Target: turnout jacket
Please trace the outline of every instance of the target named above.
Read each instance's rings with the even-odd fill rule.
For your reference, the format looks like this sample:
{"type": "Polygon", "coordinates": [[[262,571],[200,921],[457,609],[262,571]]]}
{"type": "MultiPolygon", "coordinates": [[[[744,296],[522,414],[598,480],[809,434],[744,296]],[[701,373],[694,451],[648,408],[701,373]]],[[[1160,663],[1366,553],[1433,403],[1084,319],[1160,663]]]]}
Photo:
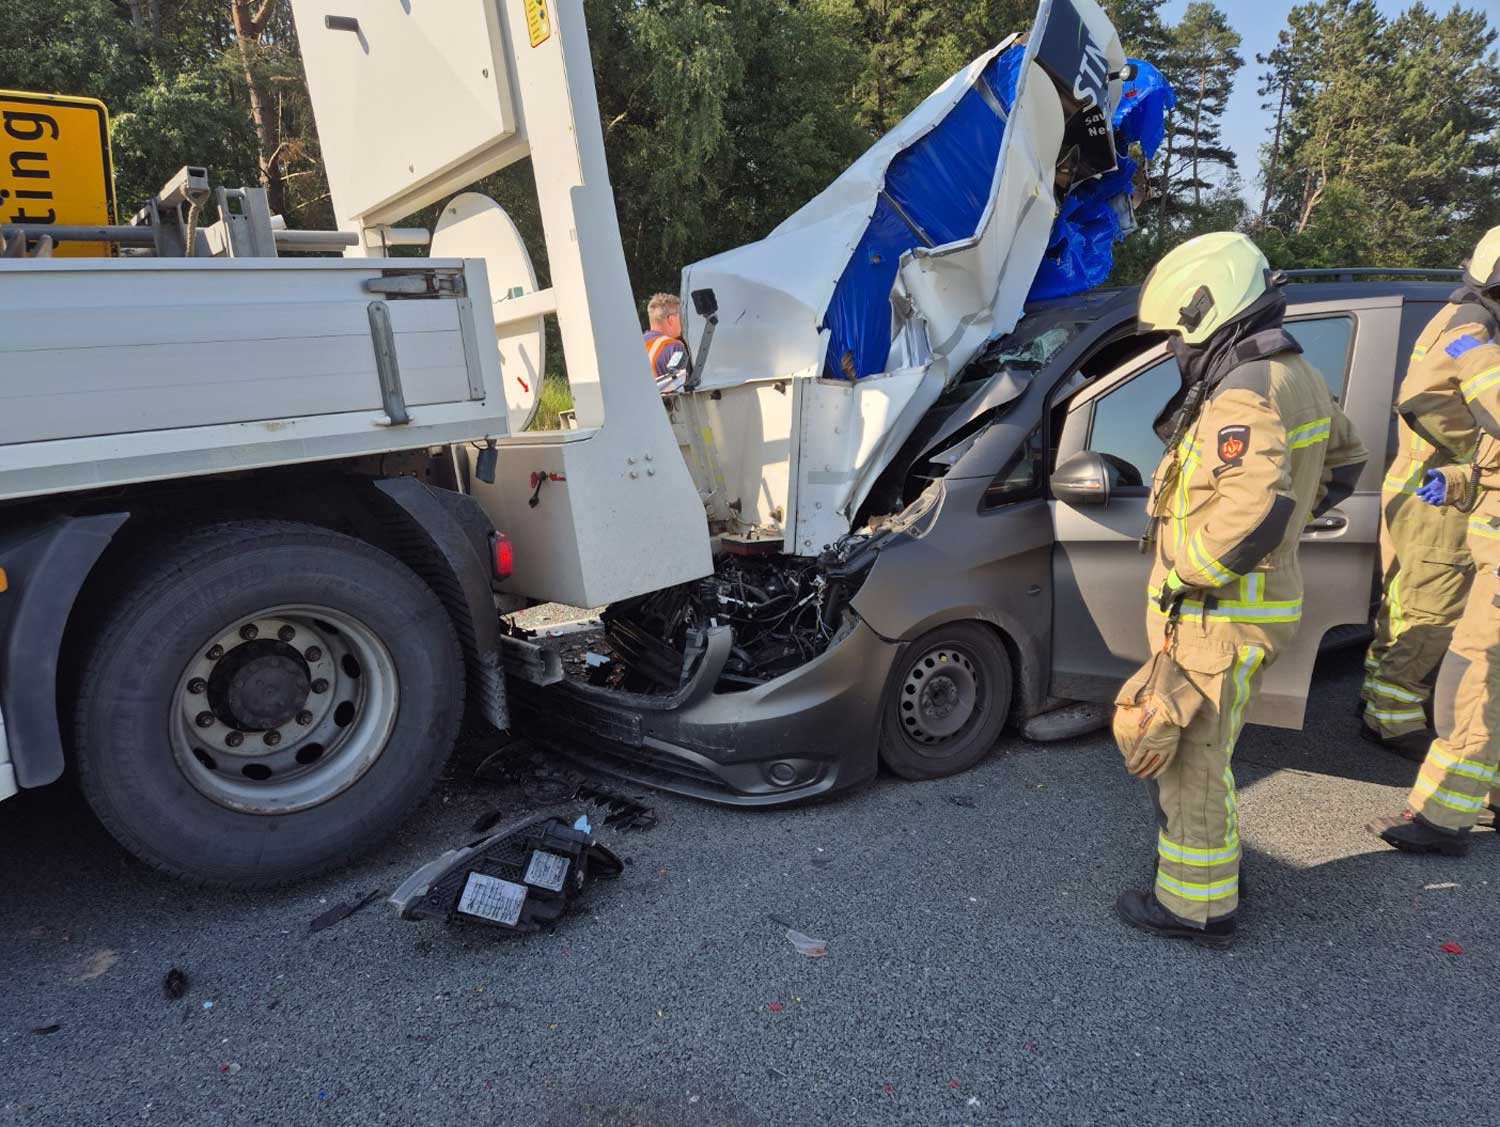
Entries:
{"type": "MultiPolygon", "coordinates": [[[[1450,305],[1424,329],[1413,352],[1414,368],[1402,385],[1397,407],[1402,426],[1424,449],[1450,454],[1450,461],[1471,467],[1481,489],[1468,520],[1468,547],[1480,568],[1494,569],[1500,562],[1500,439],[1500,310],[1471,290],[1461,289],[1450,297],[1450,305]]],[[[1414,489],[1421,486],[1424,469],[1443,466],[1441,458],[1431,458],[1418,469],[1406,470],[1414,489]]],[[[1388,479],[1398,474],[1394,465],[1388,479]]]]}
{"type": "Polygon", "coordinates": [[[1306,522],[1351,495],[1368,453],[1317,371],[1302,358],[1300,346],[1281,329],[1268,329],[1241,341],[1206,374],[1203,403],[1173,449],[1168,449],[1153,478],[1149,507],[1156,554],[1149,584],[1148,636],[1159,646],[1168,616],[1156,604],[1161,588],[1189,587],[1180,605],[1176,650],[1180,662],[1209,674],[1226,667],[1240,645],[1259,645],[1268,659],[1293,636],[1302,613],[1303,584],[1296,550],[1306,522]],[[1194,650],[1207,661],[1184,661],[1194,650]]]}

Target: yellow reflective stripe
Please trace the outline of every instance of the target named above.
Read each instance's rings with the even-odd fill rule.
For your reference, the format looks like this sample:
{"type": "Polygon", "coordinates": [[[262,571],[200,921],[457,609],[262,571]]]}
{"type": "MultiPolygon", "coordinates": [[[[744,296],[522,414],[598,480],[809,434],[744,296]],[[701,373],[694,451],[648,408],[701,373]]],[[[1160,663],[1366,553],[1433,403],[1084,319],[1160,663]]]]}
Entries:
{"type": "Polygon", "coordinates": [[[1485,783],[1491,782],[1497,776],[1495,767],[1478,761],[1466,759],[1455,756],[1435,744],[1429,750],[1428,759],[1451,773],[1464,776],[1485,783]]]}
{"type": "Polygon", "coordinates": [[[1409,463],[1409,468],[1404,476],[1394,472],[1388,473],[1383,482],[1383,487],[1404,493],[1415,493],[1420,484],[1426,467],[1424,462],[1414,460],[1409,463]]]}
{"type": "Polygon", "coordinates": [[[1289,449],[1299,449],[1327,440],[1331,430],[1331,417],[1325,417],[1293,428],[1287,435],[1289,449]]]}
{"type": "Polygon", "coordinates": [[[1212,901],[1231,898],[1237,894],[1238,886],[1238,875],[1220,881],[1203,883],[1195,882],[1184,882],[1168,876],[1159,870],[1156,882],[1159,887],[1184,899],[1195,901],[1212,901]]]}
{"type": "Polygon", "coordinates": [[[1158,852],[1160,857],[1188,865],[1204,867],[1235,860],[1240,854],[1240,846],[1237,836],[1232,836],[1228,844],[1222,847],[1210,849],[1203,849],[1184,846],[1171,841],[1163,832],[1159,831],[1158,842],[1158,852]]]}
{"type": "Polygon", "coordinates": [[[1418,703],[1422,703],[1427,698],[1423,695],[1400,687],[1375,677],[1369,682],[1378,694],[1395,700],[1418,703]]]}
{"type": "Polygon", "coordinates": [[[1374,670],[1380,667],[1380,660],[1371,653],[1367,652],[1364,659],[1364,665],[1367,670],[1374,670]]]}
{"type": "Polygon", "coordinates": [[[1477,396],[1490,387],[1500,382],[1500,365],[1496,365],[1477,374],[1462,384],[1461,389],[1463,397],[1466,402],[1472,402],[1477,396]]]}
{"type": "MultiPolygon", "coordinates": [[[[1273,623],[1292,623],[1300,621],[1303,608],[1302,600],[1262,602],[1219,601],[1205,614],[1209,621],[1218,621],[1266,624],[1273,623]]],[[[1185,617],[1205,615],[1204,605],[1201,600],[1188,599],[1178,604],[1180,614],[1185,617]]],[[[1159,593],[1155,587],[1148,587],[1148,593],[1152,599],[1151,608],[1153,613],[1166,614],[1154,603],[1159,593]]]]}
{"type": "Polygon", "coordinates": [[[1264,578],[1263,573],[1253,571],[1243,576],[1240,581],[1240,589],[1241,601],[1248,603],[1260,603],[1263,594],[1264,578]]]}
{"type": "Polygon", "coordinates": [[[1470,812],[1480,810],[1485,804],[1483,799],[1464,796],[1437,786],[1435,782],[1420,775],[1412,787],[1415,792],[1436,803],[1457,811],[1470,812]]]}
{"type": "Polygon", "coordinates": [[[1233,672],[1234,695],[1230,713],[1230,748],[1225,750],[1231,750],[1243,723],[1243,713],[1249,697],[1249,685],[1250,677],[1264,659],[1264,650],[1258,646],[1245,646],[1239,648],[1239,657],[1233,672]]]}
{"type": "Polygon", "coordinates": [[[1176,484],[1174,508],[1174,550],[1180,551],[1185,537],[1185,519],[1188,509],[1188,496],[1190,483],[1193,472],[1201,463],[1198,447],[1193,437],[1186,434],[1180,444],[1182,462],[1176,484]]]}
{"type": "Polygon", "coordinates": [[[1237,573],[1231,572],[1207,551],[1203,543],[1201,530],[1195,532],[1188,546],[1189,557],[1197,568],[1214,580],[1216,585],[1223,585],[1231,582],[1237,578],[1237,573]]]}
{"type": "Polygon", "coordinates": [[[1400,588],[1402,573],[1398,572],[1397,576],[1392,580],[1387,590],[1387,603],[1389,610],[1389,621],[1393,643],[1405,631],[1406,625],[1402,608],[1400,588]]]}
{"type": "Polygon", "coordinates": [[[1370,718],[1391,723],[1421,720],[1425,722],[1426,717],[1424,710],[1420,708],[1410,709],[1380,709],[1370,706],[1365,709],[1364,715],[1370,718]]]}
{"type": "Polygon", "coordinates": [[[1422,359],[1426,354],[1428,350],[1421,346],[1415,346],[1411,353],[1411,360],[1414,361],[1422,359]]]}
{"type": "Polygon", "coordinates": [[[1469,532],[1483,537],[1500,539],[1500,527],[1495,527],[1489,523],[1489,518],[1479,517],[1470,517],[1468,521],[1468,528],[1469,532]]]}

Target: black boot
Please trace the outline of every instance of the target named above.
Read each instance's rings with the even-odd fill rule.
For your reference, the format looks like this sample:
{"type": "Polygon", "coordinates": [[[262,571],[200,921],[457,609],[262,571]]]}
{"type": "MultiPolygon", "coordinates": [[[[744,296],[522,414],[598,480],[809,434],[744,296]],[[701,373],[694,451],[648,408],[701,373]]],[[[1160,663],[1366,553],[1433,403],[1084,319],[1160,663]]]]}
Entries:
{"type": "Polygon", "coordinates": [[[1434,732],[1426,729],[1386,738],[1363,722],[1360,727],[1360,735],[1366,740],[1413,762],[1422,763],[1425,759],[1429,747],[1435,736],[1434,732]]]}
{"type": "Polygon", "coordinates": [[[1152,893],[1132,890],[1121,894],[1116,903],[1116,911],[1124,922],[1141,930],[1166,937],[1186,939],[1203,946],[1223,948],[1231,945],[1235,931],[1235,920],[1233,914],[1210,922],[1203,928],[1184,922],[1160,904],[1152,893]]]}
{"type": "Polygon", "coordinates": [[[1417,815],[1409,817],[1403,815],[1377,819],[1367,825],[1367,829],[1398,850],[1424,854],[1433,853],[1456,857],[1466,856],[1471,849],[1470,830],[1452,831],[1440,829],[1417,815]]]}

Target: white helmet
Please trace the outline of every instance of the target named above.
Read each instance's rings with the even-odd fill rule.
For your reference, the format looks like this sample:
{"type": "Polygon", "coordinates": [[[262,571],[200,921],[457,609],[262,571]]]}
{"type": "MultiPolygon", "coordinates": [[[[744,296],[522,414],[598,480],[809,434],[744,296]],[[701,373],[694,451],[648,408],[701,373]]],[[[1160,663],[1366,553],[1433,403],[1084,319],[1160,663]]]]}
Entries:
{"type": "Polygon", "coordinates": [[[1149,273],[1140,291],[1138,318],[1141,330],[1177,333],[1189,344],[1201,344],[1220,328],[1238,319],[1269,290],[1271,270],[1265,256],[1247,236],[1236,232],[1215,232],[1191,239],[1167,253],[1149,273]]]}

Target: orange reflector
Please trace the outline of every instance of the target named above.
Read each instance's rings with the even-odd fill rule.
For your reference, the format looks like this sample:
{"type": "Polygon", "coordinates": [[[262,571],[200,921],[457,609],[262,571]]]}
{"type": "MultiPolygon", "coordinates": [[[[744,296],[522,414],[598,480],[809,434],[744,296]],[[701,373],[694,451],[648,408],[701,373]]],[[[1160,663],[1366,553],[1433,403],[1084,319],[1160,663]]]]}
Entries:
{"type": "Polygon", "coordinates": [[[8,590],[8,577],[4,568],[0,566],[0,593],[3,593],[8,590]]]}
{"type": "Polygon", "coordinates": [[[508,537],[501,533],[492,533],[491,538],[493,574],[496,579],[506,579],[511,575],[513,562],[512,547],[508,537]]]}

